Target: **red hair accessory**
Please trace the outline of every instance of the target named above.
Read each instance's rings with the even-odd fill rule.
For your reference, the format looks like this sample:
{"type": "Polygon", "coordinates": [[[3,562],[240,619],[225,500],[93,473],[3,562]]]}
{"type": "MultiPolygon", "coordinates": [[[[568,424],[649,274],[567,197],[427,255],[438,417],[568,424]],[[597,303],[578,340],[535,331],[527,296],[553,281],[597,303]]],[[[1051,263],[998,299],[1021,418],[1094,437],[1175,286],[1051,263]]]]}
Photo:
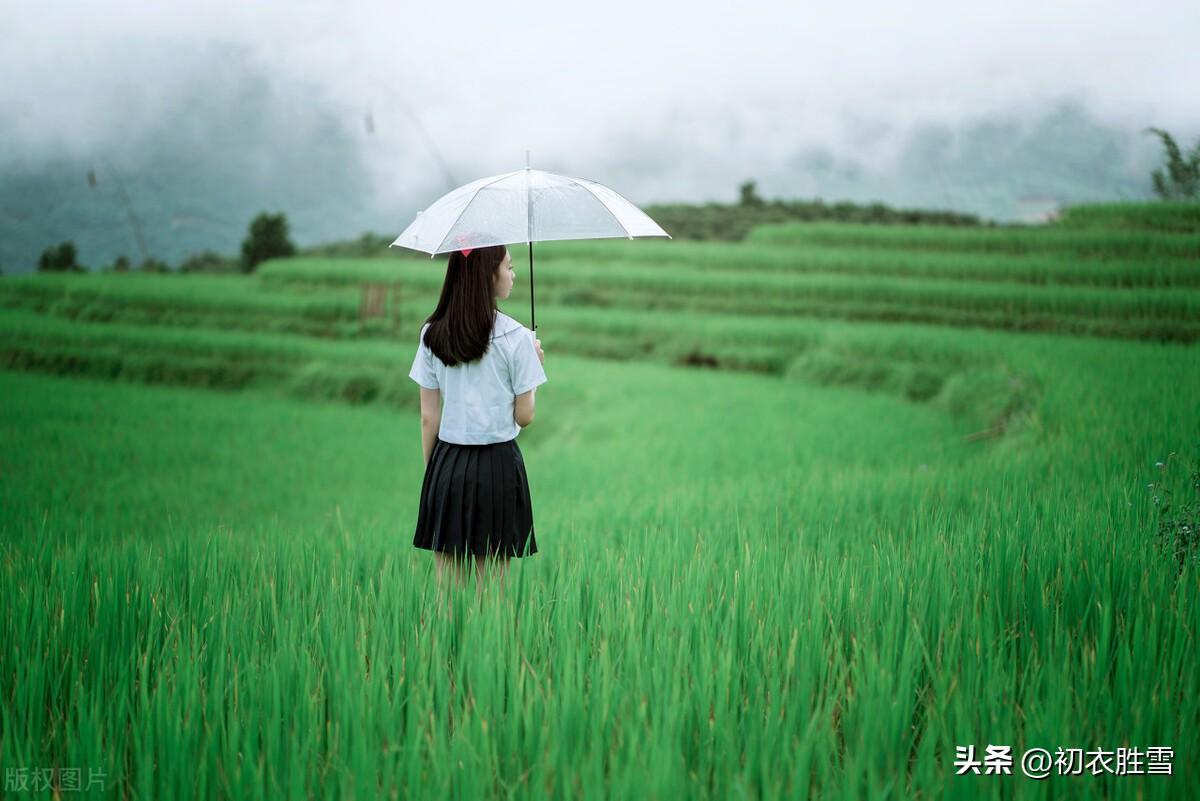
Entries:
{"type": "Polygon", "coordinates": [[[470,253],[473,248],[466,248],[461,250],[461,251],[464,256],[465,257],[469,256],[470,253]]]}

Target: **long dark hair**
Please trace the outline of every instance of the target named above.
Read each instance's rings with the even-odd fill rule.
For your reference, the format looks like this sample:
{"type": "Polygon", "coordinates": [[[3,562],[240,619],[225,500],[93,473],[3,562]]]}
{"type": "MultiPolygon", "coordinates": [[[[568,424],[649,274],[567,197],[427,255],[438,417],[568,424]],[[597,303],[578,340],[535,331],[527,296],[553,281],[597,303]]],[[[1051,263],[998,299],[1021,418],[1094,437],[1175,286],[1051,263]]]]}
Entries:
{"type": "Polygon", "coordinates": [[[489,347],[497,310],[494,285],[494,276],[508,249],[503,245],[473,248],[467,257],[459,250],[451,252],[441,293],[436,309],[424,322],[431,323],[423,338],[426,346],[449,367],[475,361],[483,356],[489,347]]]}

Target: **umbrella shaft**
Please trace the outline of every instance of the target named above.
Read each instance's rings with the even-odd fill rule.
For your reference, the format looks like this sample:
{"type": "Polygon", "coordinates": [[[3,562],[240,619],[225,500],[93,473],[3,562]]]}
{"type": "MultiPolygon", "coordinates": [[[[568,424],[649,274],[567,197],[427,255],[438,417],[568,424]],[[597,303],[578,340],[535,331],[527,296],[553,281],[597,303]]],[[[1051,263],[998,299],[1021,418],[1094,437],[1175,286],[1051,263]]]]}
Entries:
{"type": "Polygon", "coordinates": [[[536,332],[536,322],[534,310],[534,282],[533,267],[534,263],[533,250],[533,244],[531,240],[529,244],[530,281],[531,293],[531,329],[536,332]]]}

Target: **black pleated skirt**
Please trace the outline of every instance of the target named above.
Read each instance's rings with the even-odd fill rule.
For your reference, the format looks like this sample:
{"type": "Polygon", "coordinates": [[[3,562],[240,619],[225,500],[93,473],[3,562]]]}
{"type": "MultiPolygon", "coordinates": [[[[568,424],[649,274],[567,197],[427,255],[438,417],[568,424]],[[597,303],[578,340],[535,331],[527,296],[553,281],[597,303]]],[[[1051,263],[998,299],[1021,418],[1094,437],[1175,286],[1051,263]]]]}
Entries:
{"type": "Polygon", "coordinates": [[[445,442],[438,437],[427,464],[422,485],[414,541],[414,547],[446,553],[517,557],[530,556],[537,552],[530,495],[524,461],[516,440],[480,445],[467,445],[445,442]]]}

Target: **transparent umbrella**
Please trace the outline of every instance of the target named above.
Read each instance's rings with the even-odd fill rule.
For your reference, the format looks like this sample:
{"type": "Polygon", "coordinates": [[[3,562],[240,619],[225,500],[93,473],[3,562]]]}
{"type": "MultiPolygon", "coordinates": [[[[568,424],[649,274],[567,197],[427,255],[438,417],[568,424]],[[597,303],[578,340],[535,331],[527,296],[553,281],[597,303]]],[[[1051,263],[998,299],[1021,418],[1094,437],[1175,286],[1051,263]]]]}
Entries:
{"type": "Polygon", "coordinates": [[[533,243],[537,241],[656,236],[671,237],[660,226],[632,203],[607,187],[594,181],[529,168],[527,151],[527,167],[522,170],[482,178],[450,191],[419,214],[391,245],[436,255],[462,249],[523,242],[529,243],[531,320],[531,329],[536,330],[534,312],[533,243]]]}

